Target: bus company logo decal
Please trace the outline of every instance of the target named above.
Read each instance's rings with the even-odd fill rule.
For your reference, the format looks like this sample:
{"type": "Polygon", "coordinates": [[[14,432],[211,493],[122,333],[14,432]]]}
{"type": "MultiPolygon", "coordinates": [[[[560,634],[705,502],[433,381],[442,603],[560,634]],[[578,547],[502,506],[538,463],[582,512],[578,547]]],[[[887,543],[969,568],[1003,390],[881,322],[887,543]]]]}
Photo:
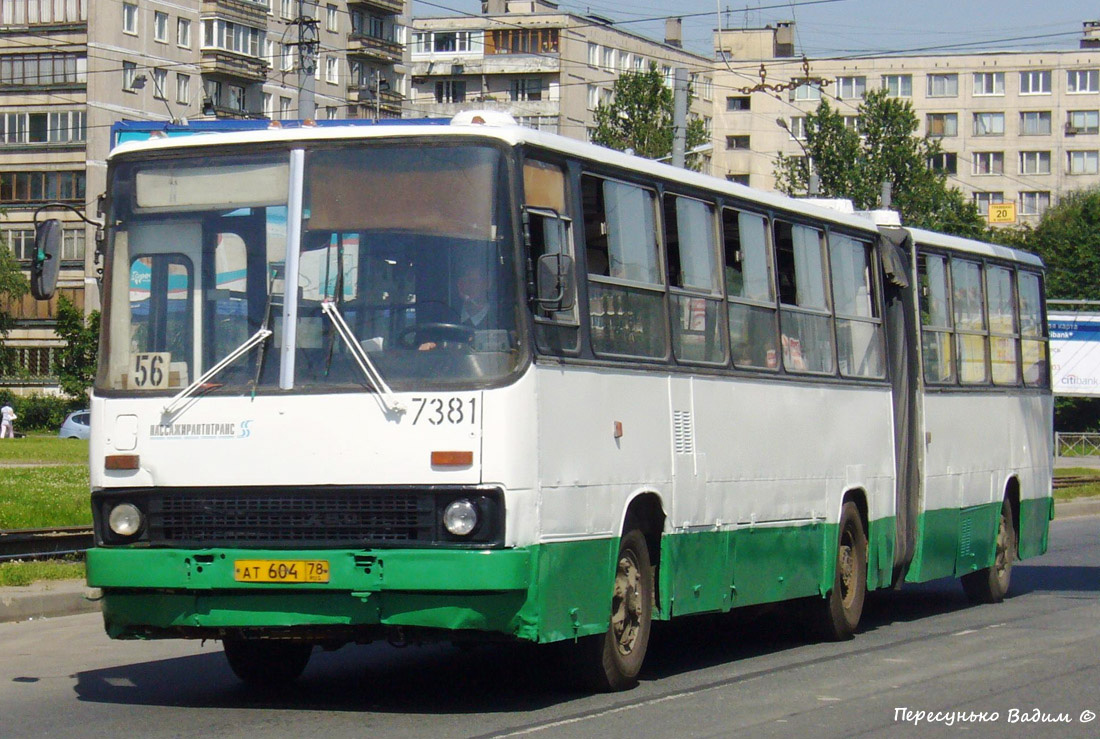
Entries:
{"type": "Polygon", "coordinates": [[[173,423],[151,425],[149,433],[150,439],[155,441],[168,440],[179,440],[244,439],[250,437],[253,419],[234,422],[173,423]]]}

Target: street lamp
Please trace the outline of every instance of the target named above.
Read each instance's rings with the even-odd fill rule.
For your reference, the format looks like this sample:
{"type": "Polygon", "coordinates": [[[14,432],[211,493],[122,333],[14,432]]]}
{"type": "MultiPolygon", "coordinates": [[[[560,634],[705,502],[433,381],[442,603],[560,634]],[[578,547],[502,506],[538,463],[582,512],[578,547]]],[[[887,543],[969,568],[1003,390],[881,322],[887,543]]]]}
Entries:
{"type": "MultiPolygon", "coordinates": [[[[685,152],[685,156],[688,156],[700,153],[708,152],[713,150],[713,143],[703,143],[685,152]]],[[[653,160],[658,162],[669,161],[674,155],[670,154],[653,160]]]]}
{"type": "Polygon", "coordinates": [[[819,182],[819,178],[815,170],[812,157],[801,140],[792,132],[786,119],[782,117],[777,117],[776,121],[777,125],[788,132],[800,147],[806,157],[808,173],[808,189],[807,194],[811,197],[817,197],[820,193],[819,182]]]}

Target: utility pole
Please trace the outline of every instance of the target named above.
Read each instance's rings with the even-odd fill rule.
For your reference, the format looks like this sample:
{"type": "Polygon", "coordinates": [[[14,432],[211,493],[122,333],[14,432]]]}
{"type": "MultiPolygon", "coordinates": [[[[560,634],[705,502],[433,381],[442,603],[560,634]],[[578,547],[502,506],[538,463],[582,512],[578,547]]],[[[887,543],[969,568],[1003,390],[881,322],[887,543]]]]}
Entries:
{"type": "Polygon", "coordinates": [[[318,22],[313,11],[317,5],[310,0],[298,0],[298,17],[295,22],[298,27],[298,63],[299,93],[298,116],[302,120],[315,118],[315,76],[318,48],[318,22]]]}
{"type": "Polygon", "coordinates": [[[680,67],[674,69],[673,106],[673,134],[672,165],[683,169],[686,164],[686,146],[688,87],[688,69],[680,67]]]}

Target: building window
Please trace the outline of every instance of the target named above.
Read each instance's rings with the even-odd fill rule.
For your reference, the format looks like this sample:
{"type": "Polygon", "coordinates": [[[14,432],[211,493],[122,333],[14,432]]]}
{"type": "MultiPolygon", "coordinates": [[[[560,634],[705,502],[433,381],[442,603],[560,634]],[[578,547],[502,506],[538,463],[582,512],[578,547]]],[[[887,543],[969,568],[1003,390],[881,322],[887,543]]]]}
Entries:
{"type": "Polygon", "coordinates": [[[0,144],[26,145],[31,144],[59,144],[84,142],[86,137],[86,121],[85,112],[77,110],[72,111],[0,113],[0,144]]]}
{"type": "Polygon", "coordinates": [[[750,135],[731,135],[726,137],[726,149],[740,149],[745,150],[750,148],[750,135]]]}
{"type": "Polygon", "coordinates": [[[957,173],[957,154],[950,152],[942,152],[929,158],[928,165],[931,170],[940,173],[953,175],[957,173]]]}
{"type": "Polygon", "coordinates": [[[295,12],[296,0],[281,0],[280,7],[280,15],[285,20],[291,20],[295,18],[295,12]]]}
{"type": "MultiPolygon", "coordinates": [[[[35,256],[35,233],[33,229],[0,229],[0,243],[6,243],[13,253],[17,260],[30,262],[35,256]]],[[[82,262],[85,254],[85,232],[82,226],[68,228],[64,228],[62,232],[62,251],[61,258],[62,262],[82,262]]]]}
{"type": "Polygon", "coordinates": [[[123,2],[122,7],[122,29],[124,33],[131,35],[137,35],[138,9],[138,5],[123,2]]]}
{"type": "Polygon", "coordinates": [[[999,204],[1004,202],[1003,192],[975,192],[973,195],[975,204],[983,217],[988,217],[989,206],[993,204],[999,204]]]}
{"type": "Polygon", "coordinates": [[[949,97],[953,98],[958,96],[958,74],[950,73],[952,74],[930,74],[927,78],[927,97],[949,97]]]}
{"type": "Polygon", "coordinates": [[[974,74],[974,96],[1000,96],[1004,95],[1004,72],[983,72],[974,74]]]}
{"type": "Polygon", "coordinates": [[[597,67],[599,64],[599,52],[600,48],[598,44],[589,42],[587,45],[587,62],[590,67],[597,67]]]}
{"type": "Polygon", "coordinates": [[[1051,94],[1051,79],[1052,75],[1050,71],[1024,71],[1020,73],[1020,94],[1023,95],[1051,94]]]}
{"type": "Polygon", "coordinates": [[[462,80],[440,80],[435,83],[435,98],[437,103],[457,103],[464,102],[466,98],[466,81],[462,80]]]}
{"type": "Polygon", "coordinates": [[[837,78],[837,97],[840,99],[861,99],[864,95],[866,91],[866,76],[846,76],[837,78]]]}
{"type": "Polygon", "coordinates": [[[1100,132],[1100,112],[1093,110],[1085,111],[1070,111],[1068,115],[1068,120],[1066,130],[1066,135],[1091,134],[1095,134],[1100,132]]]}
{"type": "Polygon", "coordinates": [[[87,20],[88,2],[55,2],[51,0],[3,0],[0,4],[0,28],[16,26],[47,24],[73,23],[87,20]]]}
{"type": "Polygon", "coordinates": [[[186,74],[177,73],[176,80],[176,102],[183,105],[190,105],[190,76],[186,74]]]}
{"type": "Polygon", "coordinates": [[[167,72],[165,69],[155,68],[151,70],[151,75],[153,83],[153,95],[155,99],[166,100],[167,72]]]}
{"type": "Polygon", "coordinates": [[[134,86],[136,78],[136,63],[129,61],[122,61],[122,90],[127,92],[136,93],[134,86]]]}
{"type": "Polygon", "coordinates": [[[325,78],[327,83],[334,84],[338,83],[338,58],[332,54],[325,57],[325,78]]]}
{"type": "Polygon", "coordinates": [[[990,112],[983,113],[975,113],[973,120],[973,134],[976,136],[1003,136],[1005,131],[1004,114],[999,112],[994,113],[990,112]]]}
{"type": "Polygon", "coordinates": [[[633,63],[633,55],[628,52],[623,52],[620,56],[620,73],[626,73],[632,69],[633,63]]]}
{"type": "Polygon", "coordinates": [[[329,32],[336,32],[338,29],[338,9],[336,5],[328,4],[326,7],[326,27],[329,32]]]}
{"type": "Polygon", "coordinates": [[[274,97],[272,93],[266,92],[262,92],[262,109],[264,117],[270,119],[274,118],[274,97]]]}
{"type": "Polygon", "coordinates": [[[842,121],[845,128],[858,132],[860,131],[860,117],[857,115],[842,115],[842,121]]]}
{"type": "Polygon", "coordinates": [[[177,45],[182,48],[190,48],[191,44],[191,20],[183,18],[177,18],[177,45]]]}
{"type": "Polygon", "coordinates": [[[749,186],[750,182],[750,175],[742,173],[726,173],[726,180],[741,185],[749,186]]]}
{"type": "Polygon", "coordinates": [[[749,111],[751,98],[747,96],[726,97],[726,111],[749,111]]]}
{"type": "Polygon", "coordinates": [[[1052,130],[1052,116],[1050,111],[1028,111],[1020,113],[1020,135],[1050,135],[1052,130]]]}
{"type": "Polygon", "coordinates": [[[168,25],[169,17],[167,13],[158,11],[154,11],[154,41],[162,43],[168,43],[168,25]]]}
{"type": "Polygon", "coordinates": [[[429,50],[436,53],[447,53],[466,52],[470,50],[470,32],[466,31],[458,32],[436,32],[431,35],[429,50]]]}
{"type": "Polygon", "coordinates": [[[807,83],[808,84],[802,84],[790,90],[789,97],[790,101],[817,101],[821,99],[821,89],[819,85],[807,83]]]}
{"type": "Polygon", "coordinates": [[[1097,174],[1100,158],[1096,150],[1089,151],[1074,151],[1068,152],[1068,170],[1070,174],[1097,174]]]}
{"type": "Polygon", "coordinates": [[[789,131],[791,139],[802,140],[806,139],[806,116],[794,116],[790,118],[790,126],[789,131]]]}
{"type": "Polygon", "coordinates": [[[599,91],[597,86],[589,84],[587,87],[587,109],[594,110],[598,107],[599,101],[599,91]]]}
{"type": "Polygon", "coordinates": [[[553,54],[558,53],[559,36],[559,28],[523,28],[521,29],[506,29],[489,31],[486,35],[485,54],[553,54]]]}
{"type": "Polygon", "coordinates": [[[912,76],[907,74],[905,75],[884,75],[882,78],[882,87],[886,90],[889,97],[905,97],[907,98],[912,96],[912,76]]]}
{"type": "Polygon", "coordinates": [[[1004,172],[1004,152],[975,152],[973,162],[973,175],[1002,175],[1004,172]]]}
{"type": "Polygon", "coordinates": [[[524,77],[511,80],[510,91],[510,99],[513,101],[542,101],[542,79],[535,77],[524,77]]]}
{"type": "Polygon", "coordinates": [[[58,201],[83,203],[85,196],[85,173],[82,169],[72,171],[40,171],[0,172],[0,203],[18,205],[58,201]]]}
{"type": "Polygon", "coordinates": [[[1046,191],[1022,191],[1020,194],[1020,215],[1041,216],[1050,206],[1051,193],[1046,191]]]}
{"type": "Polygon", "coordinates": [[[202,47],[220,49],[254,57],[260,58],[265,34],[263,30],[228,21],[218,18],[202,20],[202,26],[203,34],[202,47]]]}
{"type": "Polygon", "coordinates": [[[1051,173],[1051,155],[1050,151],[1022,151],[1020,154],[1020,173],[1027,175],[1045,175],[1051,173]]]}
{"type": "Polygon", "coordinates": [[[1087,70],[1072,70],[1067,73],[1067,91],[1072,94],[1095,93],[1100,92],[1100,70],[1092,69],[1087,70]]]}
{"type": "Polygon", "coordinates": [[[228,110],[241,113],[246,112],[245,88],[240,85],[226,83],[216,80],[206,79],[204,83],[204,92],[207,99],[218,109],[228,110]]]}
{"type": "Polygon", "coordinates": [[[613,48],[603,47],[601,50],[601,69],[609,72],[614,71],[615,67],[616,52],[613,48]]]}
{"type": "Polygon", "coordinates": [[[54,85],[65,85],[86,82],[86,59],[78,54],[43,53],[41,54],[7,54],[0,57],[0,85],[29,85],[33,86],[54,85]]]}
{"type": "MultiPolygon", "coordinates": [[[[633,72],[641,73],[645,71],[647,67],[645,58],[637,54],[634,58],[633,72]]],[[[712,84],[710,79],[706,78],[704,81],[704,90],[708,90],[712,84]]],[[[708,100],[712,98],[704,92],[703,95],[703,99],[708,100]]]]}
{"type": "Polygon", "coordinates": [[[929,136],[938,137],[953,137],[958,135],[958,117],[956,113],[932,113],[927,115],[927,132],[929,136]]]}
{"type": "Polygon", "coordinates": [[[290,97],[280,96],[279,101],[279,119],[285,119],[290,118],[292,114],[292,101],[290,97]]]}

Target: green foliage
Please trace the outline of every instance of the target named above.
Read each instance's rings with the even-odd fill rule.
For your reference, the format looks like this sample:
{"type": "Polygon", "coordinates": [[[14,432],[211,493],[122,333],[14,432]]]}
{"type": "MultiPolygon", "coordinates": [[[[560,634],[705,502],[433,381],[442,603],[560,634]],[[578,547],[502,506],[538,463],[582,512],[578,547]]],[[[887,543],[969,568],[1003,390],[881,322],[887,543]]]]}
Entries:
{"type": "Polygon", "coordinates": [[[74,400],[65,397],[36,394],[28,396],[16,396],[10,390],[2,389],[0,393],[0,405],[7,403],[11,405],[18,416],[15,425],[16,430],[22,432],[33,430],[47,431],[56,433],[68,412],[86,407],[87,398],[74,400]]]}
{"type": "Polygon", "coordinates": [[[64,560],[53,560],[23,562],[19,561],[0,563],[0,587],[19,586],[29,585],[35,582],[50,580],[83,579],[85,575],[84,563],[80,561],[64,560]]]}
{"type": "Polygon", "coordinates": [[[6,309],[9,302],[20,300],[29,291],[29,284],[5,239],[0,239],[0,376],[11,376],[18,373],[19,367],[13,352],[5,343],[12,324],[12,320],[6,309]]]}
{"type": "Polygon", "coordinates": [[[94,311],[85,319],[82,311],[74,307],[64,296],[59,298],[56,333],[67,343],[55,354],[54,369],[58,376],[62,391],[71,398],[86,401],[88,389],[94,381],[99,332],[100,316],[99,311],[94,311]]]}
{"type": "Polygon", "coordinates": [[[1070,192],[1062,196],[1058,204],[1047,209],[1039,223],[1032,229],[1021,229],[1018,234],[1023,246],[1039,254],[1047,265],[1046,289],[1048,298],[1100,300],[1100,187],[1070,192]]]}
{"type": "MultiPolygon", "coordinates": [[[[820,180],[822,197],[850,199],[860,211],[879,207],[882,182],[890,182],[894,209],[898,210],[904,224],[974,238],[984,238],[986,227],[975,206],[955,188],[948,187],[945,174],[929,169],[929,160],[941,152],[938,141],[929,137],[916,137],[919,122],[909,101],[888,97],[886,90],[872,90],[866,94],[858,109],[859,131],[847,127],[841,114],[824,99],[816,111],[806,116],[806,147],[820,180]]],[[[806,192],[808,180],[807,161],[803,158],[780,155],[775,168],[778,189],[790,195],[806,192]]]]}
{"type": "MultiPolygon", "coordinates": [[[[87,464],[75,465],[28,467],[0,467],[0,489],[5,493],[0,499],[0,529],[82,525],[91,524],[91,513],[89,501],[89,477],[87,464]]],[[[21,441],[3,439],[0,444],[17,444],[21,441]]]]}
{"type": "MultiPolygon", "coordinates": [[[[631,149],[636,155],[652,159],[666,158],[671,154],[673,143],[673,94],[655,64],[651,64],[648,71],[623,73],[614,83],[612,100],[608,105],[600,104],[595,111],[596,129],[592,138],[592,142],[621,151],[631,149]]],[[[688,122],[686,137],[686,149],[691,150],[706,142],[708,138],[703,120],[693,119],[688,122]]],[[[698,169],[701,159],[698,155],[689,155],[687,162],[689,169],[698,169]]]]}

